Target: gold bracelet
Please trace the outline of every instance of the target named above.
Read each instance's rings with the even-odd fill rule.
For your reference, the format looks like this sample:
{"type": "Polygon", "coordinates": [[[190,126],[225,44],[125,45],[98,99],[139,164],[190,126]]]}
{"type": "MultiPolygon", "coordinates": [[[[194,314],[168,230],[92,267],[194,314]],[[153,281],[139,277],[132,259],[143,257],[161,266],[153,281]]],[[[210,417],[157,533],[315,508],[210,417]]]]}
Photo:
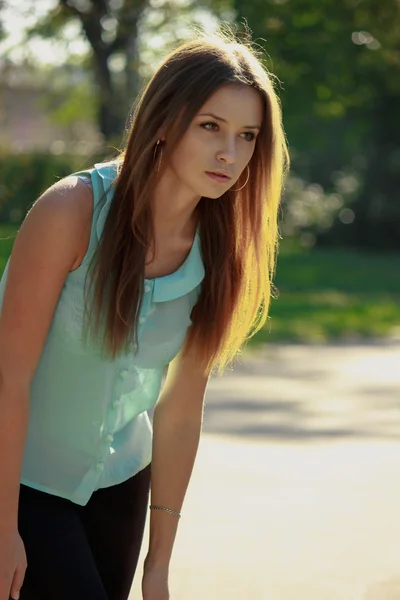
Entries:
{"type": "Polygon", "coordinates": [[[156,505],[150,505],[149,508],[150,510],[154,509],[159,510],[163,510],[179,518],[181,518],[181,514],[178,512],[168,508],[162,506],[156,505]]]}

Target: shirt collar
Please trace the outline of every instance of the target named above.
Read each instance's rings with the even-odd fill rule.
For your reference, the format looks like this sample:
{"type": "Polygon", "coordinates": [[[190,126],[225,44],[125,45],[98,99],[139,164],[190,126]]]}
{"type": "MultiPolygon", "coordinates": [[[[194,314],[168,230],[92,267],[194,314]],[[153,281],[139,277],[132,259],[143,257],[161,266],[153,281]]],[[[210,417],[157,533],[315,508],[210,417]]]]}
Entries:
{"type": "MultiPolygon", "coordinates": [[[[187,294],[197,287],[203,280],[205,275],[205,271],[201,249],[201,241],[199,231],[197,229],[191,249],[185,261],[176,271],[171,274],[145,281],[144,282],[153,286],[153,302],[163,302],[172,300],[178,298],[187,294]]],[[[104,190],[106,194],[106,200],[100,211],[97,221],[96,229],[99,239],[103,228],[114,193],[113,183],[118,172],[118,161],[112,161],[107,163],[98,163],[94,165],[96,171],[101,178],[104,190]]]]}
{"type": "Polygon", "coordinates": [[[199,231],[197,229],[190,252],[183,264],[172,274],[150,280],[145,281],[149,283],[154,283],[153,296],[153,301],[158,302],[162,302],[172,300],[187,294],[199,285],[205,277],[205,271],[201,251],[201,243],[199,231]]]}

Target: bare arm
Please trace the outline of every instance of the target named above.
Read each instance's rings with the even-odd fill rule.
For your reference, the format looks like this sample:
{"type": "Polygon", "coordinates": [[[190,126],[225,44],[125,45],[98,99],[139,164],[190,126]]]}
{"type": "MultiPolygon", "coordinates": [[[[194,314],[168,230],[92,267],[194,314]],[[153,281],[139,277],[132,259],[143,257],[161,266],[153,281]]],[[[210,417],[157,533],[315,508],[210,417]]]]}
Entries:
{"type": "MultiPolygon", "coordinates": [[[[165,386],[155,409],[151,488],[151,503],[169,508],[180,512],[192,472],[200,438],[203,415],[203,403],[208,377],[200,366],[193,350],[185,355],[182,351],[170,365],[165,386]]],[[[145,566],[161,565],[168,568],[177,531],[178,518],[162,510],[152,510],[150,518],[150,539],[149,550],[145,566]]]]}
{"type": "Polygon", "coordinates": [[[74,176],[54,184],[37,202],[27,216],[17,236],[12,253],[0,319],[0,458],[0,536],[17,528],[17,513],[20,475],[29,414],[29,395],[30,385],[40,358],[58,299],[67,274],[73,269],[80,257],[84,243],[88,241],[88,217],[90,213],[92,200],[88,188],[74,176]]]}

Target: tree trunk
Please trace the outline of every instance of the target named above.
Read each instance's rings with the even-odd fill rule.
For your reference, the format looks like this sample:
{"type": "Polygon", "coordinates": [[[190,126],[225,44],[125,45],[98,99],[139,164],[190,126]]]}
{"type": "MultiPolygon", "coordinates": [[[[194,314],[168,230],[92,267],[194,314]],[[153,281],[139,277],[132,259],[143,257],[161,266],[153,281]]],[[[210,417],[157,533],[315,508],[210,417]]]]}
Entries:
{"type": "Polygon", "coordinates": [[[106,140],[116,140],[121,138],[123,132],[124,122],[124,118],[121,114],[121,103],[119,100],[108,64],[108,56],[97,48],[93,48],[94,58],[96,70],[96,78],[98,83],[99,103],[99,124],[100,130],[106,140]]]}
{"type": "Polygon", "coordinates": [[[126,59],[125,78],[126,96],[125,101],[126,111],[127,115],[131,108],[132,104],[139,92],[140,85],[139,68],[138,36],[138,24],[136,20],[132,34],[127,40],[125,48],[126,59]]]}

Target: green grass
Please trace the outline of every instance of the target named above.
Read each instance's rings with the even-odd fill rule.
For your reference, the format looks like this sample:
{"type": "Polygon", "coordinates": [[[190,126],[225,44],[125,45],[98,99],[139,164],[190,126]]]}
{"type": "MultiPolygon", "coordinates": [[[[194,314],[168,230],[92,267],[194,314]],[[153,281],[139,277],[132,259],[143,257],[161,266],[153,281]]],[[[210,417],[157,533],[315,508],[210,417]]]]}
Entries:
{"type": "Polygon", "coordinates": [[[282,340],[316,342],[341,339],[355,339],[388,336],[400,325],[400,254],[345,250],[319,249],[308,251],[295,248],[289,248],[283,244],[278,259],[275,283],[278,290],[278,297],[272,300],[268,325],[256,337],[255,342],[278,341],[282,340]]]}
{"type": "MultiPolygon", "coordinates": [[[[275,341],[320,342],[341,339],[362,339],[389,335],[400,326],[400,254],[316,249],[309,251],[300,249],[293,243],[286,242],[282,245],[279,255],[275,283],[279,297],[272,299],[269,322],[252,340],[253,344],[275,341]]],[[[0,274],[12,249],[16,228],[10,225],[0,225],[0,274]]]]}

